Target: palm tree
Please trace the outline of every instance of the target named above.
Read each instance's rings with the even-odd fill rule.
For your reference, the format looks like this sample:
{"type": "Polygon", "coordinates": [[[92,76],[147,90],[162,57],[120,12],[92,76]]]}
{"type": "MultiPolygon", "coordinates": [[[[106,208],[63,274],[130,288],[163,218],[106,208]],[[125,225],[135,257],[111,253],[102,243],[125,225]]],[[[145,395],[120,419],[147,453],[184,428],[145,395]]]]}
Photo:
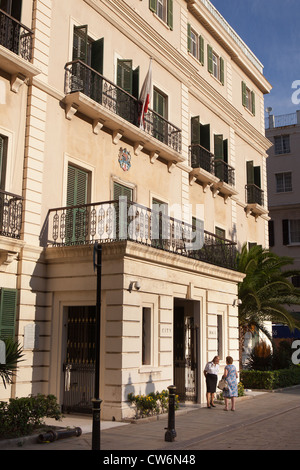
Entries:
{"type": "Polygon", "coordinates": [[[258,330],[262,332],[272,341],[272,337],[265,327],[265,322],[280,323],[287,325],[292,332],[296,328],[300,329],[300,325],[287,309],[287,306],[294,305],[300,305],[300,289],[295,288],[290,280],[293,275],[299,275],[299,271],[295,270],[284,270],[286,266],[293,264],[293,259],[288,257],[281,257],[260,246],[254,246],[248,250],[245,244],[237,255],[237,262],[238,270],[245,274],[245,279],[238,285],[238,296],[241,301],[239,308],[240,352],[242,351],[244,343],[244,337],[246,332],[253,332],[258,330]]]}
{"type": "Polygon", "coordinates": [[[17,365],[19,361],[21,361],[23,356],[21,348],[17,342],[10,338],[6,338],[2,340],[5,344],[6,352],[6,364],[0,364],[0,378],[2,378],[3,383],[4,387],[12,383],[13,377],[17,369],[17,365]]]}

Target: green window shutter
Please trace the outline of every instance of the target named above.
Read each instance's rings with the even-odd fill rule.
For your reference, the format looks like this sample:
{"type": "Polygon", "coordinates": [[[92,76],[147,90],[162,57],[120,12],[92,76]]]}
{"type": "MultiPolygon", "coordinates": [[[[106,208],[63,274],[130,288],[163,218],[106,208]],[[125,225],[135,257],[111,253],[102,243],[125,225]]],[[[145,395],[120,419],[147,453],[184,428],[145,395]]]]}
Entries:
{"type": "Polygon", "coordinates": [[[253,161],[248,161],[246,162],[247,174],[247,185],[254,184],[254,170],[253,161]]]}
{"type": "Polygon", "coordinates": [[[149,0],[149,9],[154,12],[156,13],[157,9],[157,0],[149,0]]]}
{"type": "Polygon", "coordinates": [[[173,0],[168,0],[167,11],[167,23],[171,30],[173,30],[173,0]]]}
{"type": "Polygon", "coordinates": [[[125,186],[121,184],[115,182],[114,185],[114,197],[113,195],[114,200],[118,200],[120,196],[121,197],[127,197],[128,202],[133,200],[132,194],[133,193],[132,189],[125,186]]]}
{"type": "Polygon", "coordinates": [[[160,93],[156,90],[154,88],[153,97],[153,109],[156,113],[165,118],[166,118],[166,98],[160,93]]]}
{"type": "Polygon", "coordinates": [[[223,159],[227,164],[228,162],[228,139],[227,139],[223,141],[223,159]]]}
{"type": "Polygon", "coordinates": [[[85,63],[87,63],[88,59],[88,28],[87,24],[82,26],[74,26],[73,47],[73,60],[78,60],[78,59],[84,62],[85,63]]]}
{"type": "Polygon", "coordinates": [[[132,94],[133,77],[132,64],[132,60],[124,60],[118,59],[117,64],[117,85],[124,90],[130,94],[132,94]]]}
{"type": "Polygon", "coordinates": [[[252,90],[251,94],[252,108],[252,113],[255,117],[255,94],[252,90]]]}
{"type": "Polygon", "coordinates": [[[246,83],[244,82],[242,82],[242,104],[245,108],[246,106],[247,100],[246,95],[247,91],[246,90],[246,83]]]}
{"type": "Polygon", "coordinates": [[[199,39],[199,61],[203,66],[204,64],[204,39],[200,34],[199,39]]]}
{"type": "Polygon", "coordinates": [[[4,163],[4,139],[1,135],[0,138],[0,189],[5,189],[4,187],[5,177],[3,169],[4,163]]]}
{"type": "Polygon", "coordinates": [[[67,194],[67,205],[70,206],[84,204],[88,203],[87,202],[88,176],[88,172],[72,166],[73,165],[69,165],[68,168],[67,194]]]}
{"type": "Polygon", "coordinates": [[[209,73],[213,73],[213,48],[209,45],[207,46],[208,62],[208,69],[209,73]]]}
{"type": "Polygon", "coordinates": [[[223,160],[224,158],[224,152],[223,139],[223,135],[214,135],[214,154],[216,159],[220,159],[223,160]]]}
{"type": "Polygon", "coordinates": [[[139,97],[139,67],[137,67],[137,68],[133,70],[132,75],[132,95],[136,98],[138,99],[139,97]]]}
{"type": "Polygon", "coordinates": [[[0,307],[0,338],[2,339],[6,338],[10,338],[14,339],[15,333],[16,310],[17,304],[17,289],[9,289],[1,288],[0,307]]]}
{"type": "Polygon", "coordinates": [[[224,60],[221,56],[220,58],[220,82],[221,82],[223,86],[225,82],[224,75],[224,60]]]}
{"type": "Polygon", "coordinates": [[[191,144],[199,144],[200,146],[200,120],[199,116],[196,116],[191,118],[191,144]]]}
{"type": "Polygon", "coordinates": [[[201,125],[200,123],[200,142],[201,146],[205,148],[206,150],[210,151],[210,124],[205,125],[201,125]]]}
{"type": "Polygon", "coordinates": [[[187,46],[188,52],[191,52],[191,26],[188,22],[187,27],[187,46]]]}
{"type": "Polygon", "coordinates": [[[261,170],[260,166],[255,166],[257,167],[253,167],[254,179],[254,183],[257,187],[261,188],[261,170]]]}
{"type": "Polygon", "coordinates": [[[104,47],[104,38],[92,42],[91,45],[91,68],[98,72],[102,75],[103,73],[103,67],[104,47]]]}
{"type": "Polygon", "coordinates": [[[282,231],[283,241],[283,245],[288,245],[290,243],[289,230],[289,220],[285,219],[283,220],[282,221],[282,231]]]}

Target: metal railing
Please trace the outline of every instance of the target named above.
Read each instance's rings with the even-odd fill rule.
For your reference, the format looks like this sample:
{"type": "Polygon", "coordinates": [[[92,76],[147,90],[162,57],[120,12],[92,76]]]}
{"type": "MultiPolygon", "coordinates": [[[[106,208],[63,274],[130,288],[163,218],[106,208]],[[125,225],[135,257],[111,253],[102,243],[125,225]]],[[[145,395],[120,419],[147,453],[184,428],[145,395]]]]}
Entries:
{"type": "Polygon", "coordinates": [[[200,145],[198,144],[193,144],[189,146],[189,150],[190,166],[193,168],[201,168],[212,174],[214,174],[214,155],[206,149],[200,145]]]}
{"type": "Polygon", "coordinates": [[[246,200],[248,204],[253,204],[255,203],[264,206],[264,191],[260,188],[254,184],[250,184],[246,185],[246,200]]]}
{"type": "Polygon", "coordinates": [[[44,226],[44,231],[41,235],[42,245],[51,246],[63,246],[92,244],[96,242],[105,243],[110,243],[127,240],[156,248],[231,269],[235,269],[236,246],[234,242],[219,237],[202,229],[165,215],[159,212],[133,202],[128,202],[125,197],[118,200],[68,207],[63,207],[50,210],[44,226]]]}
{"type": "MultiPolygon", "coordinates": [[[[69,94],[75,92],[81,92],[107,109],[121,117],[135,126],[140,126],[140,118],[142,107],[141,103],[134,97],[80,60],[69,62],[65,65],[65,94],[69,94]]],[[[148,109],[143,126],[144,131],[170,147],[174,150],[180,153],[182,143],[181,130],[151,109],[148,109]]]]}
{"type": "Polygon", "coordinates": [[[2,236],[19,239],[21,230],[22,222],[23,202],[23,198],[19,196],[0,190],[0,235],[2,236]]]}
{"type": "Polygon", "coordinates": [[[234,186],[235,184],[235,172],[234,168],[224,161],[220,159],[215,159],[214,163],[215,169],[215,176],[216,176],[222,181],[229,184],[229,185],[234,186]]]}
{"type": "Polygon", "coordinates": [[[27,61],[31,62],[32,54],[32,50],[33,32],[28,28],[24,25],[0,9],[0,44],[12,52],[18,55],[27,61]]]}
{"type": "Polygon", "coordinates": [[[236,185],[235,184],[235,169],[229,165],[224,161],[220,159],[215,158],[214,154],[198,144],[194,144],[189,146],[189,154],[190,164],[192,168],[201,168],[205,170],[216,177],[232,186],[236,185]]]}

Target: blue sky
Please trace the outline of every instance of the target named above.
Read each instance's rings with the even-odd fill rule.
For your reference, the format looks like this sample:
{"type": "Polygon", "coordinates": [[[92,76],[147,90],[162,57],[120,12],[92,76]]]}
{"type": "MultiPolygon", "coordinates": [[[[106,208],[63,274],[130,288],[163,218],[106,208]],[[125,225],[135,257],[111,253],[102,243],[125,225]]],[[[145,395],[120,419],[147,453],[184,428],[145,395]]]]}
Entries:
{"type": "Polygon", "coordinates": [[[274,115],[293,113],[300,108],[300,0],[211,0],[212,3],[248,46],[262,63],[264,67],[264,75],[273,87],[271,93],[265,96],[265,107],[272,107],[274,115]],[[296,88],[292,88],[293,83],[296,88]]]}

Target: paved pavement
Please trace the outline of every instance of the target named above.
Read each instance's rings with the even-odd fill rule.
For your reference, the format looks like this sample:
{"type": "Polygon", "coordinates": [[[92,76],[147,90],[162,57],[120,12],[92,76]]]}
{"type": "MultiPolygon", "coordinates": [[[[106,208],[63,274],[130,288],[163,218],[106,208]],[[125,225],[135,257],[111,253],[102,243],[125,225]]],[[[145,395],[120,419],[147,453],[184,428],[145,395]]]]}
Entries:
{"type": "MultiPolygon", "coordinates": [[[[237,399],[236,411],[224,411],[224,405],[218,404],[213,410],[205,407],[187,407],[177,412],[175,420],[176,437],[173,442],[165,442],[165,435],[168,424],[167,416],[160,416],[159,419],[141,420],[136,424],[110,422],[101,422],[100,454],[96,454],[98,463],[117,464],[129,464],[132,468],[145,455],[143,464],[149,464],[160,463],[152,459],[162,459],[169,455],[169,460],[164,464],[172,464],[175,455],[181,459],[188,459],[185,463],[194,464],[193,459],[199,458],[198,450],[300,450],[300,386],[271,393],[249,393],[247,397],[237,399]],[[134,459],[130,461],[113,460],[122,458],[134,459]]],[[[63,423],[64,426],[79,426],[82,430],[82,436],[63,439],[50,443],[39,443],[30,441],[1,442],[0,450],[36,450],[40,451],[63,450],[67,451],[82,450],[92,450],[92,418],[86,418],[69,416],[63,423]]],[[[81,455],[72,453],[77,462],[81,455]]]]}

